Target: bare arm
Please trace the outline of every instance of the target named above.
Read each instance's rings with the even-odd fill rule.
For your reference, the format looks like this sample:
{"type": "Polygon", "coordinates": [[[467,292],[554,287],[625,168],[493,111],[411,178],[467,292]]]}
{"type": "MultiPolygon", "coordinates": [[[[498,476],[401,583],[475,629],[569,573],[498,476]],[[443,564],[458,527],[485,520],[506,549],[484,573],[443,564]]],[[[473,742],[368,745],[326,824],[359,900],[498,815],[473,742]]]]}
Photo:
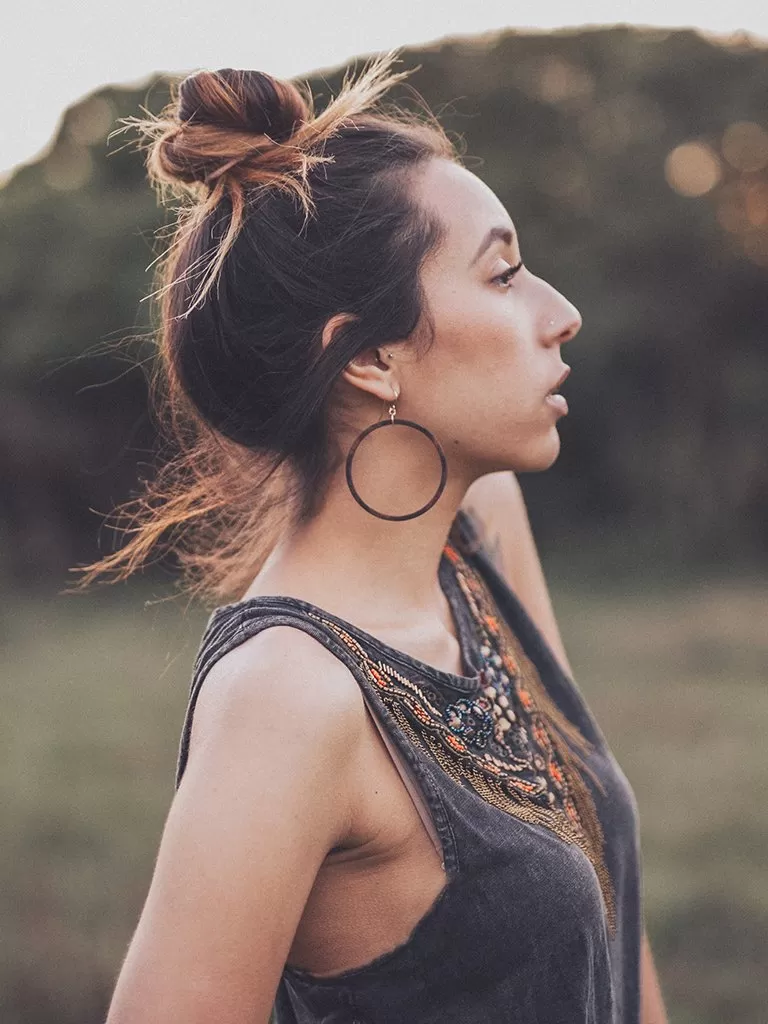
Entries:
{"type": "Polygon", "coordinates": [[[647,934],[644,928],[642,936],[641,957],[641,1007],[640,1020],[641,1024],[669,1024],[660,987],[647,934]]]}
{"type": "Polygon", "coordinates": [[[365,714],[359,689],[347,668],[310,637],[291,627],[273,626],[239,646],[214,666],[202,689],[195,713],[189,762],[168,814],[146,903],[116,985],[106,1024],[211,1024],[267,1024],[279,978],[319,866],[328,850],[346,837],[350,818],[351,767],[365,714]]]}
{"type": "MultiPolygon", "coordinates": [[[[485,545],[500,572],[507,580],[544,636],[566,672],[574,678],[562,641],[519,483],[513,472],[497,472],[480,478],[468,488],[462,507],[471,514],[485,545]]],[[[647,934],[643,929],[641,953],[641,1024],[669,1024],[647,934]]]]}

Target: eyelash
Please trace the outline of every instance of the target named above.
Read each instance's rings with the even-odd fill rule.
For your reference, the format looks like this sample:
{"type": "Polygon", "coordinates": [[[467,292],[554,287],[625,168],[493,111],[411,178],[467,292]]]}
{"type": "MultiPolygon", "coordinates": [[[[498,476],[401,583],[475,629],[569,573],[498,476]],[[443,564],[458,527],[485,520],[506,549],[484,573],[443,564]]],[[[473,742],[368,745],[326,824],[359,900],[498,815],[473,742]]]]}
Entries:
{"type": "Polygon", "coordinates": [[[511,280],[514,276],[523,266],[523,261],[521,260],[516,266],[510,267],[501,274],[493,278],[494,282],[501,281],[506,284],[511,280]]]}

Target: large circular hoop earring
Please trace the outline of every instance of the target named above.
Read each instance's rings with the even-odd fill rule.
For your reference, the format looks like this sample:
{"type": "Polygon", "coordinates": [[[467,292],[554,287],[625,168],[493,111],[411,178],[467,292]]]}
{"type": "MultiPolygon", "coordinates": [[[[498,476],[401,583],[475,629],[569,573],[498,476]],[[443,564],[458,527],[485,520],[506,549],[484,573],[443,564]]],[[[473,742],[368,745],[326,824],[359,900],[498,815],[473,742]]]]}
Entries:
{"type": "MultiPolygon", "coordinates": [[[[367,512],[381,519],[392,521],[403,521],[415,518],[423,514],[435,505],[444,490],[447,479],[447,463],[443,449],[432,432],[422,425],[407,419],[397,419],[395,401],[389,407],[389,420],[385,419],[374,423],[361,431],[352,444],[346,458],[346,480],[353,497],[367,512]],[[414,512],[401,515],[392,515],[380,512],[371,507],[359,494],[354,485],[352,477],[352,460],[357,449],[362,440],[375,430],[391,425],[402,425],[411,427],[423,433],[434,445],[438,453],[441,464],[441,476],[437,491],[427,503],[414,512]]],[[[395,392],[395,400],[399,394],[395,392]]]]}

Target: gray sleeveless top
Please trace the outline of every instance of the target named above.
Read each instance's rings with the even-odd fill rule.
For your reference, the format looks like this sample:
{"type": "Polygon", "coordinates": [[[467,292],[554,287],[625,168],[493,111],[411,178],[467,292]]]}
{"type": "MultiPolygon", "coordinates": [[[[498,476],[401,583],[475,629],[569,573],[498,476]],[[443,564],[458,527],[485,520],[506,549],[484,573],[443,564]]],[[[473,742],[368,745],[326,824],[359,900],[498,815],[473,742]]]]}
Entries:
{"type": "Polygon", "coordinates": [[[620,1024],[639,1024],[641,873],[637,806],[632,790],[574,681],[563,671],[544,638],[479,542],[470,516],[459,510],[440,562],[439,579],[454,616],[467,675],[457,675],[431,667],[307,601],[285,596],[261,596],[218,607],[211,615],[197,654],[175,776],[178,787],[186,764],[194,705],[208,671],[228,651],[270,625],[292,625],[312,635],[350,669],[440,855],[447,875],[446,886],[403,943],[363,965],[325,977],[285,964],[272,1011],[277,1024],[620,1024]]]}

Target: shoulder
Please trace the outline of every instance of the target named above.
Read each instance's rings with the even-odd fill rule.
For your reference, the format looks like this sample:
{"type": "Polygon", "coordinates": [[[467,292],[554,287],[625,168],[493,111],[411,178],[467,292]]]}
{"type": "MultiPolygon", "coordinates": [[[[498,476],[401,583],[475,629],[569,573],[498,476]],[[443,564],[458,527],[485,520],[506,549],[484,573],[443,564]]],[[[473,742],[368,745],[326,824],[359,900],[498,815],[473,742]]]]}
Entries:
{"type": "Polygon", "coordinates": [[[255,700],[260,703],[274,699],[291,706],[332,706],[335,711],[363,705],[359,687],[348,667],[321,642],[298,626],[276,624],[266,626],[257,633],[239,644],[216,662],[208,674],[205,687],[216,700],[244,702],[255,700]]]}
{"type": "Polygon", "coordinates": [[[462,506],[466,510],[472,510],[483,519],[494,516],[497,511],[506,509],[525,509],[525,504],[521,488],[515,473],[511,471],[498,471],[476,478],[466,491],[462,506]]]}
{"type": "Polygon", "coordinates": [[[243,772],[251,764],[255,770],[262,771],[266,759],[272,756],[289,765],[296,776],[302,771],[318,774],[329,772],[335,776],[352,762],[364,733],[366,711],[360,688],[350,669],[317,640],[295,626],[268,626],[227,653],[211,668],[200,691],[195,708],[190,741],[189,769],[196,758],[204,759],[218,751],[239,757],[243,772]]]}
{"type": "Polygon", "coordinates": [[[522,525],[528,526],[528,517],[522,490],[515,474],[510,471],[499,471],[479,477],[468,488],[461,505],[462,510],[469,518],[483,548],[508,583],[513,587],[513,560],[511,556],[512,539],[516,536],[520,537],[522,525]]]}
{"type": "Polygon", "coordinates": [[[496,569],[520,602],[549,645],[552,652],[565,672],[572,677],[573,673],[563,643],[520,484],[512,471],[501,471],[485,475],[474,481],[467,490],[461,508],[468,514],[479,541],[496,569]]]}

